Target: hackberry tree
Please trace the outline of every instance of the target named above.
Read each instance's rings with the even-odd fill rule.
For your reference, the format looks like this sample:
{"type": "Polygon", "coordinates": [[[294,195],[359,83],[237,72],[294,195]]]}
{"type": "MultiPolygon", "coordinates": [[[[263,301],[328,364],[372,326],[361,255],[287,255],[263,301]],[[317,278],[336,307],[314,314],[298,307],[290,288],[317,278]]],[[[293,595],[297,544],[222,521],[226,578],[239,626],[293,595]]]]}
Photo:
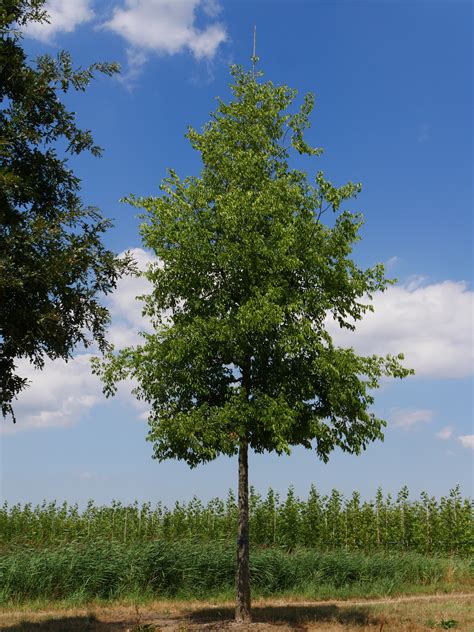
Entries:
{"type": "Polygon", "coordinates": [[[387,285],[382,264],[363,270],[350,258],[363,218],[343,206],[360,191],[360,185],[351,182],[336,188],[319,171],[310,182],[305,172],[289,166],[292,152],[316,158],[322,151],[309,145],[303,136],[313,107],[313,96],[308,93],[296,114],[289,111],[297,91],[262,80],[262,74],[233,66],[232,101],[219,103],[201,132],[191,128],[186,133],[193,149],[201,154],[203,166],[200,175],[181,178],[171,168],[158,197],[128,197],[129,203],[145,211],[141,232],[144,246],[152,250],[158,259],[145,274],[154,289],[144,299],[144,313],[150,318],[155,330],[144,335],[142,344],[108,354],[104,361],[95,361],[95,371],[103,377],[105,394],[113,394],[119,380],[132,376],[137,382],[136,395],[149,404],[149,436],[156,459],[180,458],[193,467],[222,455],[238,455],[237,620],[250,621],[248,498],[248,451],[289,453],[293,446],[304,446],[325,462],[335,447],[357,455],[371,442],[382,437],[384,422],[372,413],[373,393],[383,375],[403,378],[411,372],[401,365],[402,356],[359,356],[350,348],[337,348],[326,327],[328,315],[349,330],[371,308],[368,299],[387,285]]]}

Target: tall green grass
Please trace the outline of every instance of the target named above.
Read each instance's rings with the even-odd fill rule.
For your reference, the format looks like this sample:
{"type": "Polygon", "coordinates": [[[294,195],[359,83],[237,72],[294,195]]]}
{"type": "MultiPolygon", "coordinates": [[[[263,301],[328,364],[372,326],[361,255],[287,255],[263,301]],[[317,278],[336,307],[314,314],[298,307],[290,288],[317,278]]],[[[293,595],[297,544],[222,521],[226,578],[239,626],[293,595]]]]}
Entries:
{"type": "MultiPolygon", "coordinates": [[[[183,595],[202,597],[220,591],[232,590],[235,576],[235,549],[227,545],[207,545],[185,542],[172,544],[161,542],[138,544],[125,544],[98,542],[85,545],[69,545],[48,550],[24,549],[0,557],[0,604],[17,603],[32,600],[50,600],[79,599],[84,600],[125,598],[129,595],[156,597],[183,595]]],[[[470,575],[469,562],[463,559],[428,557],[416,553],[367,555],[355,552],[321,552],[305,549],[297,549],[291,553],[276,547],[253,550],[251,557],[251,579],[254,590],[261,594],[276,594],[291,591],[317,596],[323,588],[326,594],[346,590],[362,594],[391,594],[415,586],[435,587],[446,582],[467,582],[470,575]]]]}
{"type": "MultiPolygon", "coordinates": [[[[337,549],[356,551],[414,551],[427,554],[446,554],[467,555],[473,552],[474,524],[471,500],[462,497],[458,486],[446,496],[437,499],[423,492],[418,500],[410,500],[408,489],[404,487],[394,498],[389,494],[384,496],[380,488],[374,500],[364,502],[357,491],[348,499],[336,490],[328,495],[321,495],[313,486],[306,500],[298,498],[291,487],[284,498],[271,490],[263,497],[252,489],[250,496],[250,527],[252,543],[257,546],[312,547],[326,551],[337,549]]],[[[22,546],[39,547],[100,540],[124,543],[143,542],[162,540],[169,542],[191,541],[233,543],[236,531],[237,509],[234,494],[230,491],[226,501],[217,498],[204,505],[197,497],[186,504],[176,503],[172,509],[159,504],[152,508],[149,503],[125,506],[115,501],[111,506],[97,506],[91,501],[82,512],[77,505],[46,503],[38,506],[5,504],[0,509],[0,547],[4,550],[22,546]]]]}

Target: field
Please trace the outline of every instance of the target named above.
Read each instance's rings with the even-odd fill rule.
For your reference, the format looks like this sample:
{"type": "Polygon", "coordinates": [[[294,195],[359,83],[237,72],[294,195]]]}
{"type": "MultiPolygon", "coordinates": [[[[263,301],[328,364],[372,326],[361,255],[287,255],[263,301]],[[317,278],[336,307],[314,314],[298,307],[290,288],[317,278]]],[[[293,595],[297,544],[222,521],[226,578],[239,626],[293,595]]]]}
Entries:
{"type": "MultiPolygon", "coordinates": [[[[472,549],[473,515],[470,501],[462,498],[458,487],[439,501],[423,493],[418,501],[410,501],[405,488],[393,499],[379,491],[374,501],[362,502],[356,492],[347,500],[337,491],[322,497],[313,487],[307,500],[298,499],[291,488],[283,499],[270,490],[265,498],[252,491],[251,510],[251,575],[254,599],[255,629],[412,631],[438,629],[474,630],[473,614],[469,606],[474,596],[472,549]]],[[[220,630],[231,626],[235,568],[235,500],[231,493],[225,502],[216,498],[205,505],[196,498],[186,505],[177,504],[171,509],[142,505],[99,507],[91,503],[81,512],[77,506],[46,504],[37,507],[4,505],[0,512],[0,628],[14,632],[120,631],[197,630],[220,630]]]]}
{"type": "MultiPolygon", "coordinates": [[[[250,489],[250,525],[251,541],[254,546],[277,546],[290,550],[296,547],[315,548],[320,551],[340,550],[363,551],[414,551],[425,554],[468,555],[473,551],[474,538],[472,505],[470,500],[462,497],[459,487],[452,489],[448,495],[437,499],[423,492],[418,500],[409,500],[409,489],[403,487],[394,498],[379,489],[374,500],[362,501],[359,492],[346,499],[337,489],[328,495],[322,495],[312,486],[308,498],[301,500],[290,487],[284,499],[270,489],[265,498],[250,489]]],[[[22,547],[52,547],[65,544],[104,541],[127,543],[154,541],[179,542],[191,540],[206,543],[225,542],[234,544],[237,519],[237,507],[234,494],[230,491],[226,500],[216,498],[205,504],[195,497],[187,504],[176,503],[172,509],[159,503],[153,508],[149,503],[128,505],[115,502],[110,506],[96,506],[91,500],[83,512],[76,505],[45,503],[36,507],[4,504],[0,509],[0,548],[4,550],[22,547]]]]}

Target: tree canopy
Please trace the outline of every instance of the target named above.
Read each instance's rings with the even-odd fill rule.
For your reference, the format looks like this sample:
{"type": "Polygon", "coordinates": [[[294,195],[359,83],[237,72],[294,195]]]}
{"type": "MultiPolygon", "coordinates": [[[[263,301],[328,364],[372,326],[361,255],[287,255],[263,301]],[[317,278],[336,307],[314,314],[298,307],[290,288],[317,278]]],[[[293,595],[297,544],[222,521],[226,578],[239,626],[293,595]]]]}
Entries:
{"type": "Polygon", "coordinates": [[[144,299],[144,312],[151,320],[155,331],[143,334],[143,344],[108,354],[104,361],[95,360],[95,371],[103,377],[106,394],[114,393],[118,381],[129,376],[136,380],[135,394],[149,404],[149,436],[156,459],[179,458],[194,466],[222,455],[239,455],[239,506],[237,599],[237,619],[250,619],[250,595],[248,585],[248,448],[261,452],[289,453],[292,446],[305,446],[325,462],[334,448],[357,454],[371,442],[382,437],[384,422],[370,410],[381,376],[405,377],[411,372],[400,364],[403,356],[360,356],[351,348],[336,347],[325,325],[330,315],[344,328],[352,329],[370,308],[371,295],[388,287],[382,264],[363,270],[350,257],[363,220],[361,215],[343,207],[360,192],[360,184],[333,185],[319,170],[311,182],[304,171],[289,166],[292,153],[316,158],[322,151],[304,141],[314,100],[308,93],[298,111],[291,113],[296,90],[260,80],[261,74],[233,66],[232,100],[228,104],[221,100],[202,131],[189,128],[187,135],[192,147],[202,155],[202,174],[181,179],[173,169],[162,183],[160,197],[128,197],[128,202],[144,211],[141,232],[144,245],[155,253],[158,261],[145,272],[153,290],[144,299]]]}
{"type": "Polygon", "coordinates": [[[150,438],[159,459],[178,457],[192,466],[214,459],[218,454],[236,454],[242,433],[248,435],[249,445],[256,451],[288,452],[293,444],[313,448],[324,461],[335,447],[356,453],[381,436],[384,422],[369,411],[381,375],[404,377],[410,372],[401,366],[399,357],[358,356],[352,349],[336,348],[324,324],[329,314],[342,326],[350,329],[371,307],[366,298],[387,286],[382,264],[362,271],[350,257],[363,217],[340,207],[360,191],[360,185],[351,182],[336,188],[319,171],[311,184],[304,172],[288,166],[290,150],[316,157],[322,150],[308,146],[303,137],[313,105],[313,95],[307,95],[297,114],[287,113],[297,91],[257,81],[259,77],[233,66],[233,101],[227,105],[222,100],[201,133],[190,128],[187,135],[193,148],[202,154],[203,168],[200,177],[189,176],[181,180],[173,169],[163,182],[161,197],[130,197],[127,201],[146,212],[141,231],[144,244],[160,259],[145,273],[154,290],[145,300],[145,313],[151,318],[156,330],[144,336],[144,344],[109,355],[101,370],[109,394],[113,392],[116,381],[129,373],[138,380],[137,395],[150,403],[150,438]],[[321,217],[330,210],[336,217],[325,225],[321,217]]]}
{"type": "Polygon", "coordinates": [[[2,102],[0,113],[0,404],[3,415],[13,414],[12,402],[28,382],[16,372],[16,361],[24,357],[41,369],[45,357],[67,359],[78,342],[87,345],[94,339],[104,351],[106,349],[105,330],[109,315],[99,300],[100,295],[109,293],[129,265],[127,258],[119,259],[102,244],[102,234],[112,225],[96,208],[83,206],[80,197],[80,181],[73,173],[59,148],[63,144],[70,155],[88,151],[97,156],[102,152],[94,143],[91,132],[77,127],[75,114],[67,110],[60,96],[70,90],[84,91],[96,72],[111,75],[119,70],[116,64],[96,63],[84,69],[74,69],[70,54],[62,50],[55,59],[45,54],[31,64],[22,46],[21,31],[31,21],[48,21],[44,0],[5,0],[0,10],[0,95],[2,102]]]}

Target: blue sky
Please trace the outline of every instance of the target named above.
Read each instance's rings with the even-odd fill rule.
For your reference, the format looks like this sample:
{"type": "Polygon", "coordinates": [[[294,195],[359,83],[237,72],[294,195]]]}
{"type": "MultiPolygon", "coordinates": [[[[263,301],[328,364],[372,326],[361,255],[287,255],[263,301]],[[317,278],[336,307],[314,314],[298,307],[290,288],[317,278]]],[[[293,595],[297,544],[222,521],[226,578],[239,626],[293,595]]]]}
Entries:
{"type": "MultiPolygon", "coordinates": [[[[143,266],[151,257],[141,249],[136,211],[118,202],[125,194],[154,195],[168,166],[182,175],[198,174],[201,162],[184,137],[188,125],[202,127],[215,107],[215,97],[229,98],[229,63],[250,64],[253,25],[257,23],[257,51],[266,79],[317,94],[308,140],[326,150],[322,157],[302,164],[310,176],[320,168],[336,185],[350,180],[364,183],[355,207],[367,218],[355,256],[361,266],[386,261],[388,273],[399,283],[374,301],[376,312],[365,320],[354,337],[333,330],[335,339],[368,354],[403,351],[417,375],[401,382],[384,382],[376,397],[375,411],[389,421],[384,442],[373,444],[360,458],[336,452],[325,466],[312,453],[296,449],[291,457],[252,456],[250,480],[261,492],[271,486],[283,492],[291,484],[304,496],[312,482],[325,493],[335,486],[348,495],[354,489],[371,498],[379,485],[392,493],[407,484],[415,496],[423,489],[438,496],[459,482],[465,494],[472,493],[473,408],[472,173],[472,7],[469,1],[263,1],[60,0],[50,2],[51,26],[31,27],[23,42],[30,56],[67,48],[79,66],[100,60],[121,62],[121,78],[99,78],[85,94],[67,95],[67,103],[105,151],[101,160],[83,155],[69,162],[82,180],[83,202],[100,207],[115,223],[105,242],[118,253],[131,248],[143,266]]],[[[48,362],[41,374],[22,364],[23,373],[32,377],[32,386],[17,400],[17,425],[2,424],[1,496],[10,502],[36,502],[46,498],[83,503],[90,497],[102,504],[112,499],[174,502],[196,495],[204,499],[223,494],[236,483],[236,462],[226,457],[192,471],[182,462],[153,462],[146,437],[146,411],[135,403],[125,386],[114,400],[105,400],[89,368],[89,356],[80,350],[70,363],[48,362]]],[[[133,298],[143,290],[143,281],[127,279],[108,302],[113,318],[109,337],[117,344],[133,341],[141,324],[140,307],[133,298]]]]}

